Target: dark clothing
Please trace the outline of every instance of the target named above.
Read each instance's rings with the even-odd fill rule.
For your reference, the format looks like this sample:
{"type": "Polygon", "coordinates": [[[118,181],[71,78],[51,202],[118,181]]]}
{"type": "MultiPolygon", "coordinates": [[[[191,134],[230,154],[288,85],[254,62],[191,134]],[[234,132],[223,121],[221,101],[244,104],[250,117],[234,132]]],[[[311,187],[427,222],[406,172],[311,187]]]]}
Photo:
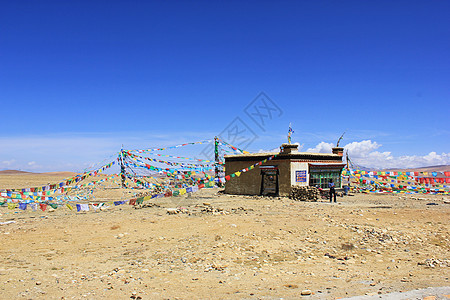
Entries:
{"type": "Polygon", "coordinates": [[[347,184],[345,187],[344,185],[344,189],[345,195],[348,195],[350,190],[350,188],[347,184]]]}
{"type": "Polygon", "coordinates": [[[336,199],[336,194],[334,186],[330,187],[330,203],[332,203],[333,196],[334,194],[334,200],[335,204],[337,202],[336,199]]]}

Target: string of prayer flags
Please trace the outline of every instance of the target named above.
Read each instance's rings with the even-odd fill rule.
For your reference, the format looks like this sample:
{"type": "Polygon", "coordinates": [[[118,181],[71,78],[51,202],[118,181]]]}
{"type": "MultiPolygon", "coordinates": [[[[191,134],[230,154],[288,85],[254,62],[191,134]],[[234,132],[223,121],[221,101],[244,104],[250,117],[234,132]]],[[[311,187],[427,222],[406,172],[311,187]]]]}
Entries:
{"type": "Polygon", "coordinates": [[[242,173],[246,172],[255,168],[256,166],[261,165],[274,158],[279,154],[275,154],[265,159],[250,166],[246,168],[244,168],[233,173],[225,176],[226,177],[219,178],[219,181],[223,183],[224,181],[228,181],[232,178],[235,177],[239,177],[242,173]]]}
{"type": "Polygon", "coordinates": [[[238,148],[226,142],[219,138],[219,141],[223,144],[227,146],[236,151],[239,151],[244,154],[249,154],[249,152],[238,148]]]}
{"type": "Polygon", "coordinates": [[[194,142],[181,144],[179,145],[162,148],[147,149],[135,150],[127,150],[130,151],[134,151],[140,153],[146,152],[159,151],[171,149],[177,148],[189,145],[201,144],[210,143],[214,140],[206,140],[204,141],[194,142]]]}
{"type": "Polygon", "coordinates": [[[450,193],[450,186],[443,184],[450,183],[450,178],[439,176],[439,174],[446,176],[445,172],[394,172],[374,171],[352,170],[348,169],[343,171],[342,175],[352,181],[357,185],[363,185],[361,187],[364,191],[390,193],[403,193],[448,194],[450,193]],[[432,175],[432,177],[426,177],[424,176],[432,175]]]}
{"type": "Polygon", "coordinates": [[[167,161],[156,159],[148,157],[140,156],[132,153],[128,151],[126,154],[135,160],[136,159],[142,159],[155,162],[166,164],[172,166],[178,165],[187,168],[211,168],[211,164],[199,164],[183,163],[179,162],[167,161]]]}

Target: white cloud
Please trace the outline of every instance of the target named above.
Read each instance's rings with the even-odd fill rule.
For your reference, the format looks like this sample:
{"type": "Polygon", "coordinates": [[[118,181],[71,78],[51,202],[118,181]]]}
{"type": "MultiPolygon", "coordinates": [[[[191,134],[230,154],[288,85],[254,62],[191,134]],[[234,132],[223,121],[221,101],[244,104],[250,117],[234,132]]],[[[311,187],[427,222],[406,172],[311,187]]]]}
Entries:
{"type": "Polygon", "coordinates": [[[0,163],[0,167],[3,168],[9,167],[13,165],[15,163],[15,159],[11,159],[9,160],[5,160],[0,163]]]}
{"type": "MultiPolygon", "coordinates": [[[[258,153],[267,153],[276,152],[280,152],[280,147],[277,147],[270,150],[260,149],[259,148],[258,153]]],[[[294,143],[292,143],[298,146],[298,151],[302,151],[300,150],[302,149],[304,145],[303,145],[298,142],[294,143]]]]}
{"type": "Polygon", "coordinates": [[[298,151],[301,151],[303,149],[304,145],[303,145],[298,142],[297,142],[293,144],[298,145],[298,151]]]}
{"type": "Polygon", "coordinates": [[[280,148],[275,148],[270,150],[260,149],[259,148],[258,153],[264,153],[279,152],[280,150],[280,148]]]}
{"type": "Polygon", "coordinates": [[[332,151],[332,147],[334,147],[334,144],[331,143],[321,142],[313,148],[309,148],[305,151],[307,152],[318,153],[331,153],[332,151]]]}
{"type": "Polygon", "coordinates": [[[377,143],[370,140],[363,140],[365,141],[357,142],[353,142],[344,146],[344,147],[348,152],[351,157],[364,157],[366,156],[373,151],[381,147],[381,145],[377,143]]]}
{"type": "MultiPolygon", "coordinates": [[[[348,151],[349,157],[353,163],[359,166],[376,169],[395,168],[413,168],[440,165],[450,165],[450,153],[437,154],[436,152],[430,152],[429,154],[422,156],[417,155],[407,156],[394,156],[391,152],[387,151],[382,152],[377,150],[383,146],[372,140],[362,140],[364,141],[350,143],[344,146],[344,151],[348,151]]],[[[320,142],[316,147],[308,149],[307,152],[324,153],[331,153],[333,144],[324,142],[320,142]]]]}

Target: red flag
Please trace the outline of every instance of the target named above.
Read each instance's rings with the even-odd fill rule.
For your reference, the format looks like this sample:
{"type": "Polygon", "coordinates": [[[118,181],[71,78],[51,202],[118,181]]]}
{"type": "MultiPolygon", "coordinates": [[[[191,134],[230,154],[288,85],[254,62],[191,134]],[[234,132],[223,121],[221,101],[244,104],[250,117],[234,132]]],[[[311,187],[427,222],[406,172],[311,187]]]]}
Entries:
{"type": "Polygon", "coordinates": [[[38,204],[40,205],[40,209],[43,211],[45,211],[47,207],[47,204],[42,203],[38,204]]]}

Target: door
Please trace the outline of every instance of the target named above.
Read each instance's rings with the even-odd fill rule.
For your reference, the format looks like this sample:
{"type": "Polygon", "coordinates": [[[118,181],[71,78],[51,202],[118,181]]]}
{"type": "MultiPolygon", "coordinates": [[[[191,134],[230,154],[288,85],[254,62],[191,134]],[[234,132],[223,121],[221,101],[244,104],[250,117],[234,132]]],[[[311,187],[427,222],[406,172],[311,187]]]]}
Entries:
{"type": "Polygon", "coordinates": [[[275,166],[263,166],[265,167],[260,167],[261,173],[261,186],[260,195],[269,196],[278,196],[279,192],[278,181],[279,169],[275,166]]]}

